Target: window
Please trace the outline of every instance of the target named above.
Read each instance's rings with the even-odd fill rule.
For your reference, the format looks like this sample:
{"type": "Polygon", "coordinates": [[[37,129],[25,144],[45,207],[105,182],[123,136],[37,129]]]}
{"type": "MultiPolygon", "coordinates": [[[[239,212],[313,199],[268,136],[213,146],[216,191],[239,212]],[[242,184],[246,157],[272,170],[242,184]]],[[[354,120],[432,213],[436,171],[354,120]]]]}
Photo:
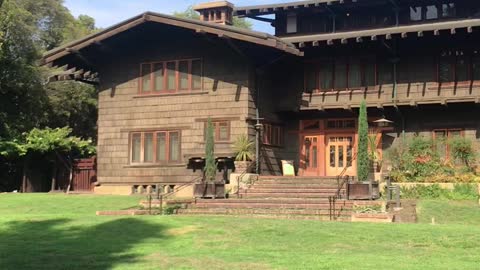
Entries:
{"type": "Polygon", "coordinates": [[[180,161],[180,131],[149,131],[147,132],[132,132],[130,138],[130,163],[135,164],[153,164],[172,163],[180,161]]]}
{"type": "Polygon", "coordinates": [[[456,16],[456,7],[454,3],[443,3],[445,4],[434,5],[414,6],[410,7],[409,14],[410,21],[415,22],[429,20],[435,20],[443,18],[451,18],[456,16]]]}
{"type": "Polygon", "coordinates": [[[471,55],[467,55],[464,51],[460,50],[456,50],[452,51],[446,51],[442,52],[439,58],[438,63],[438,81],[442,83],[445,82],[456,82],[469,81],[473,79],[478,81],[480,73],[479,75],[478,55],[475,52],[471,55]]]}
{"type": "Polygon", "coordinates": [[[284,133],[283,127],[273,124],[264,124],[263,137],[263,143],[269,145],[278,146],[282,146],[284,142],[284,136],[283,131],[284,133]]]}
{"type": "Polygon", "coordinates": [[[296,14],[289,14],[287,15],[286,28],[286,33],[296,33],[297,31],[297,18],[296,14]]]}
{"type": "Polygon", "coordinates": [[[451,158],[450,155],[450,151],[448,141],[456,137],[460,137],[463,136],[462,131],[459,129],[439,129],[433,131],[433,136],[435,148],[439,156],[442,160],[448,160],[451,158]]]}
{"type": "MultiPolygon", "coordinates": [[[[216,142],[229,141],[230,139],[230,122],[228,121],[212,121],[212,123],[214,127],[214,139],[216,142]]],[[[204,129],[204,137],[206,141],[207,122],[205,122],[204,129]]]]}
{"type": "Polygon", "coordinates": [[[357,88],[362,87],[373,86],[377,84],[376,62],[372,59],[364,58],[352,58],[350,59],[338,59],[330,61],[330,60],[308,65],[305,72],[305,92],[322,91],[326,91],[336,89],[357,88]]]}
{"type": "Polygon", "coordinates": [[[327,121],[327,128],[330,129],[354,129],[355,127],[355,120],[348,119],[346,120],[331,120],[327,121]]]}
{"type": "Polygon", "coordinates": [[[198,59],[191,59],[189,60],[184,60],[148,63],[141,64],[141,76],[139,93],[144,94],[171,93],[181,92],[185,92],[193,90],[200,90],[202,86],[201,78],[202,74],[202,62],[198,59]]]}

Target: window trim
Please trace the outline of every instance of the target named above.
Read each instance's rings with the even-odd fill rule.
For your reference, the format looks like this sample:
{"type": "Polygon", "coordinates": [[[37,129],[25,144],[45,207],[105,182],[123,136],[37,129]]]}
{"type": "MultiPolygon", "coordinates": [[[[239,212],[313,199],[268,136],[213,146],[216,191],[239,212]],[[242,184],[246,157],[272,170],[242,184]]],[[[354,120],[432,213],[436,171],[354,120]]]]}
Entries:
{"type": "Polygon", "coordinates": [[[284,127],[278,124],[270,123],[263,123],[262,141],[263,145],[282,147],[284,146],[285,140],[285,132],[284,127]],[[274,132],[275,129],[277,133],[277,137],[275,142],[273,138],[274,132]]]}
{"type": "Polygon", "coordinates": [[[182,160],[182,139],[182,132],[179,130],[148,130],[144,131],[133,131],[129,133],[129,160],[128,164],[134,166],[140,166],[163,165],[179,164],[182,160]],[[145,134],[149,134],[153,134],[153,162],[144,162],[145,152],[145,134]],[[165,133],[165,139],[166,143],[165,147],[166,161],[157,161],[157,136],[161,133],[165,133]],[[178,133],[179,142],[178,143],[179,150],[178,155],[178,160],[172,160],[170,153],[170,133],[178,133]],[[133,138],[135,134],[140,134],[140,162],[133,162],[133,138]]]}
{"type": "Polygon", "coordinates": [[[315,76],[314,80],[316,85],[314,89],[307,89],[308,85],[308,78],[307,74],[310,73],[305,70],[304,75],[304,84],[305,88],[304,93],[311,93],[326,92],[346,90],[351,90],[364,89],[377,86],[379,83],[378,67],[379,65],[377,60],[375,56],[369,55],[367,56],[351,57],[328,58],[316,60],[312,62],[308,61],[304,64],[309,64],[313,67],[315,76]],[[321,77],[320,72],[323,70],[319,67],[325,63],[331,66],[331,88],[325,89],[320,88],[321,82],[321,77]],[[361,86],[350,87],[350,70],[351,62],[356,61],[354,60],[358,60],[360,69],[360,82],[361,86]],[[337,79],[336,68],[337,61],[341,61],[346,61],[345,80],[346,88],[336,88],[336,83],[337,79]],[[374,70],[374,85],[367,85],[366,72],[369,63],[373,64],[374,70]]]}
{"type": "Polygon", "coordinates": [[[140,70],[138,84],[138,94],[143,96],[154,95],[163,95],[185,93],[194,93],[198,91],[202,91],[204,89],[203,74],[204,67],[202,58],[189,58],[185,59],[179,59],[158,61],[150,62],[146,62],[140,63],[140,70]],[[187,73],[188,77],[188,83],[189,87],[185,89],[181,88],[180,75],[179,67],[181,62],[185,62],[186,60],[188,63],[188,69],[187,73]],[[155,65],[159,65],[157,64],[162,64],[163,68],[163,87],[160,91],[155,90],[155,65]],[[173,62],[175,63],[175,90],[168,89],[167,64],[173,62]],[[192,72],[193,66],[193,61],[200,61],[200,88],[194,88],[194,76],[192,72]],[[146,92],[143,91],[144,86],[143,83],[144,74],[143,76],[143,69],[144,65],[150,65],[150,91],[146,92]]]}
{"type": "Polygon", "coordinates": [[[438,55],[436,59],[436,83],[444,85],[451,85],[459,83],[461,84],[465,83],[469,83],[473,81],[480,81],[480,78],[475,80],[474,75],[474,68],[473,60],[475,56],[480,57],[480,52],[475,53],[475,50],[471,51],[459,49],[446,50],[453,52],[461,51],[465,54],[461,55],[452,55],[448,57],[450,57],[449,64],[452,70],[451,69],[453,80],[449,81],[441,81],[440,74],[440,65],[442,56],[438,55]],[[467,80],[458,80],[457,64],[460,57],[465,57],[467,68],[467,80]]]}
{"type": "MultiPolygon", "coordinates": [[[[446,140],[450,140],[452,138],[451,133],[454,132],[460,132],[460,136],[463,137],[464,137],[464,129],[458,128],[440,128],[438,129],[433,129],[432,132],[432,137],[434,146],[436,152],[436,133],[439,132],[445,132],[446,136],[446,140]]],[[[445,161],[450,161],[451,159],[450,147],[448,143],[449,142],[446,142],[445,149],[445,161]]]]}
{"type": "MultiPolygon", "coordinates": [[[[212,123],[214,127],[214,141],[217,142],[229,142],[231,139],[231,121],[225,120],[212,120],[212,123]],[[225,139],[220,139],[220,124],[222,123],[226,123],[227,125],[227,138],[225,139]]],[[[208,121],[205,121],[204,124],[204,141],[206,141],[206,134],[208,121]]]]}

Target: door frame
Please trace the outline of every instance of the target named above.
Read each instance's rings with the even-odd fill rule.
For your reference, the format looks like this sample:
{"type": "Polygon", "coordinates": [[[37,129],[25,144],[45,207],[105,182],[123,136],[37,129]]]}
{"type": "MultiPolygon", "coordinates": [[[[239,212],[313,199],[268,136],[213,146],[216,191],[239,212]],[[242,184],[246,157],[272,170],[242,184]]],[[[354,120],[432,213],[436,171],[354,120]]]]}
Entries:
{"type": "MultiPolygon", "coordinates": [[[[344,132],[335,132],[327,133],[325,137],[325,154],[324,158],[325,162],[325,176],[338,176],[339,172],[337,172],[333,175],[330,175],[328,169],[329,164],[328,163],[329,157],[327,157],[330,153],[328,149],[329,143],[329,138],[334,137],[352,137],[352,164],[351,173],[347,175],[356,175],[356,163],[354,159],[355,156],[357,152],[358,138],[358,134],[355,132],[350,131],[346,131],[344,132]]],[[[337,160],[334,161],[337,162],[337,160]]]]}

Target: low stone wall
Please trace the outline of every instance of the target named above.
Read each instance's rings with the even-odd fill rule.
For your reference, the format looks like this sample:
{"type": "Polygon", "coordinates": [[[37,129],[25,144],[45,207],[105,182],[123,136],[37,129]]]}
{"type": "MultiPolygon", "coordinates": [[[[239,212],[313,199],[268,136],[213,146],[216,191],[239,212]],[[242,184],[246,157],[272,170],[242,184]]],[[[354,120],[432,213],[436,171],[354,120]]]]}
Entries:
{"type": "MultiPolygon", "coordinates": [[[[101,195],[124,195],[126,196],[134,194],[133,189],[134,189],[134,185],[101,185],[94,188],[94,193],[101,195]]],[[[193,198],[193,185],[183,187],[182,188],[180,184],[175,186],[174,190],[176,193],[169,198],[177,198],[181,199],[186,198],[193,198]]],[[[152,187],[148,185],[146,189],[141,185],[140,186],[141,191],[137,189],[137,193],[135,194],[142,195],[147,195],[147,193],[151,193],[152,187]]]]}
{"type": "Polygon", "coordinates": [[[243,189],[248,187],[249,183],[253,183],[258,180],[259,175],[255,174],[249,174],[251,173],[246,174],[236,173],[231,173],[230,176],[230,184],[225,185],[225,190],[230,194],[234,194],[240,189],[238,188],[243,189]],[[241,175],[242,176],[240,180],[240,181],[238,181],[238,179],[241,175]],[[240,185],[239,187],[238,183],[239,182],[240,185]]]}
{"type": "MultiPolygon", "coordinates": [[[[407,183],[392,183],[393,185],[397,185],[401,187],[402,188],[413,188],[417,186],[428,186],[437,185],[441,187],[443,189],[453,190],[455,185],[458,184],[463,184],[461,183],[421,183],[413,182],[409,182],[407,183]]],[[[386,183],[384,182],[380,184],[380,189],[381,191],[385,190],[386,183]]],[[[477,189],[480,195],[480,183],[473,183],[473,185],[477,185],[477,189]]]]}

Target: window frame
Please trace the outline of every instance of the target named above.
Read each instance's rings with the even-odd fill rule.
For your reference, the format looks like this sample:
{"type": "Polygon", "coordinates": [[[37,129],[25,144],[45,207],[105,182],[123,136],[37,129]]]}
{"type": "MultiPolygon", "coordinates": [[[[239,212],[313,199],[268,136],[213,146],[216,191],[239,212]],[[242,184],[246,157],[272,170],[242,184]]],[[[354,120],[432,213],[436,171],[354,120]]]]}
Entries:
{"type": "Polygon", "coordinates": [[[133,131],[129,133],[129,164],[132,165],[146,166],[151,165],[162,165],[177,164],[181,162],[182,160],[181,154],[182,144],[181,140],[182,136],[182,132],[179,130],[146,130],[144,131],[133,131]],[[153,142],[152,146],[153,150],[153,162],[145,162],[145,134],[153,134],[153,142]],[[166,134],[165,135],[165,154],[166,160],[162,161],[158,160],[157,146],[157,142],[158,134],[162,133],[166,134]],[[178,133],[178,159],[171,159],[171,155],[170,148],[171,147],[170,140],[171,133],[178,133]],[[135,134],[140,134],[140,161],[136,162],[133,161],[133,139],[135,134]]]}
{"type": "MultiPolygon", "coordinates": [[[[436,61],[436,82],[440,84],[444,84],[467,83],[474,81],[479,81],[480,79],[475,79],[474,76],[474,60],[473,62],[474,57],[480,57],[480,52],[471,51],[460,49],[453,49],[451,50],[446,50],[446,52],[452,52],[452,55],[446,56],[438,55],[436,61]],[[448,63],[451,68],[451,73],[450,75],[454,80],[444,81],[441,80],[440,69],[441,65],[442,57],[449,57],[448,63]],[[467,80],[458,80],[458,61],[463,57],[466,61],[466,68],[467,66],[466,74],[467,80]],[[462,55],[457,55],[458,51],[464,54],[462,55]]],[[[442,52],[439,53],[442,54],[442,52]]]]}
{"type": "Polygon", "coordinates": [[[464,137],[464,130],[460,128],[441,128],[439,129],[433,129],[432,132],[432,136],[433,142],[435,149],[435,151],[437,151],[436,144],[437,138],[436,133],[440,132],[444,132],[445,135],[446,133],[446,137],[445,154],[445,161],[449,161],[451,160],[451,156],[450,147],[448,143],[448,139],[449,140],[453,137],[452,133],[455,132],[460,132],[460,137],[464,137]]]}
{"type": "Polygon", "coordinates": [[[183,93],[189,93],[198,91],[202,91],[204,87],[203,80],[203,71],[204,67],[202,58],[190,58],[186,59],[182,59],[148,62],[140,63],[140,70],[138,84],[138,95],[161,95],[183,93]],[[181,88],[180,62],[187,62],[188,68],[187,72],[188,80],[188,88],[181,88]],[[167,67],[169,63],[175,63],[174,75],[175,77],[175,89],[168,89],[168,71],[167,67]],[[160,63],[163,67],[163,85],[161,90],[156,90],[156,77],[155,66],[159,65],[160,63]],[[193,64],[196,60],[200,62],[200,88],[195,88],[194,76],[193,71],[193,64]],[[144,91],[144,84],[143,82],[144,78],[143,69],[145,65],[150,65],[150,74],[149,91],[144,91]]]}
{"type": "Polygon", "coordinates": [[[262,143],[265,145],[281,147],[284,146],[285,141],[285,137],[284,132],[285,132],[284,127],[278,124],[268,123],[263,123],[262,143]],[[276,139],[274,136],[276,132],[276,139]]]}
{"type": "Polygon", "coordinates": [[[312,70],[307,68],[304,71],[304,81],[305,93],[316,92],[323,92],[347,90],[365,89],[369,87],[374,87],[379,84],[378,63],[375,56],[361,56],[357,57],[353,57],[327,58],[318,60],[311,62],[306,62],[305,65],[311,65],[313,69],[315,85],[315,89],[308,89],[309,79],[308,75],[312,70]],[[350,87],[350,66],[354,61],[358,61],[360,76],[360,86],[350,87]],[[345,68],[346,68],[343,80],[345,80],[346,87],[338,88],[335,86],[338,80],[337,69],[336,70],[338,61],[342,61],[346,63],[345,68]],[[331,79],[330,88],[326,89],[321,88],[322,82],[321,80],[322,76],[321,72],[326,72],[322,65],[325,67],[330,67],[331,79]],[[367,74],[366,69],[367,71],[369,65],[373,65],[374,85],[368,85],[366,76],[367,74]]]}
{"type": "MultiPolygon", "coordinates": [[[[212,123],[214,127],[214,141],[217,142],[229,142],[231,139],[231,121],[223,120],[213,120],[212,123]],[[223,139],[220,138],[220,124],[226,124],[227,126],[227,138],[223,139]]],[[[206,136],[207,126],[208,122],[204,122],[204,141],[206,141],[206,136]]]]}

